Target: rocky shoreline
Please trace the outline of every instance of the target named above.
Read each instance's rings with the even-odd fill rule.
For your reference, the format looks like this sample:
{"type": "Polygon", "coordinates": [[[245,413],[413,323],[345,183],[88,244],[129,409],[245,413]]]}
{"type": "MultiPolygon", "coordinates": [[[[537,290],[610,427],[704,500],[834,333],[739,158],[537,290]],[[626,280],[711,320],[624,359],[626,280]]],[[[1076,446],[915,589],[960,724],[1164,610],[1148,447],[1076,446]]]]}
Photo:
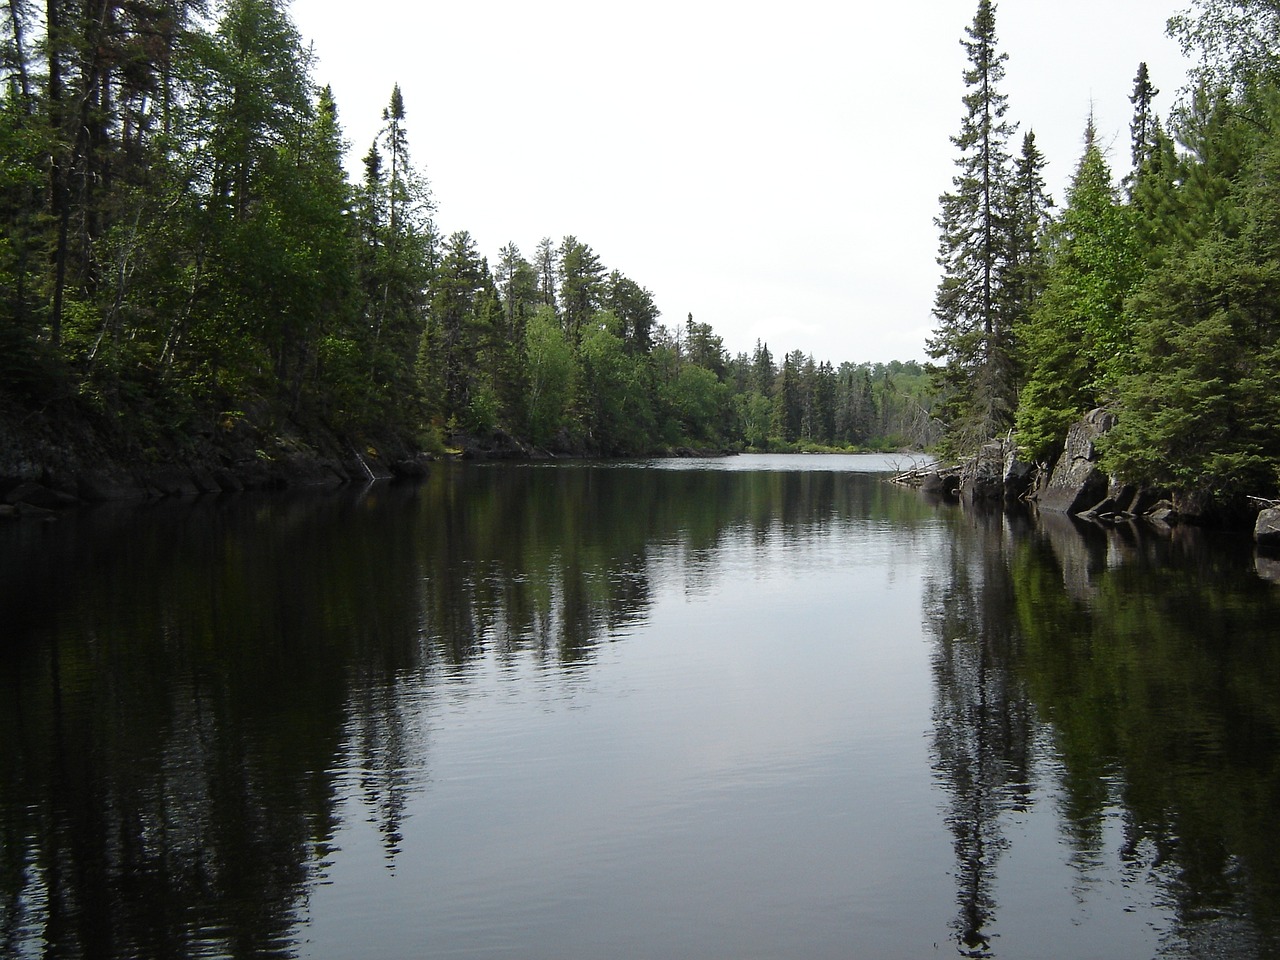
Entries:
{"type": "Polygon", "coordinates": [[[1101,522],[1115,523],[1142,520],[1161,528],[1177,523],[1235,526],[1252,521],[1256,543],[1266,547],[1280,547],[1280,503],[1254,499],[1250,516],[1222,512],[1207,494],[1159,490],[1124,483],[1107,475],[1099,465],[1096,441],[1116,424],[1114,413],[1098,408],[1070,427],[1060,457],[1047,467],[1021,460],[1013,436],[985,444],[975,458],[951,467],[914,470],[898,479],[936,494],[954,496],[967,503],[1028,501],[1041,511],[1101,522]]]}
{"type": "Polygon", "coordinates": [[[50,408],[38,411],[0,410],[0,517],[41,517],[78,504],[122,500],[143,500],[264,489],[323,486],[424,475],[430,458],[404,439],[393,435],[352,440],[320,425],[285,422],[268,431],[257,429],[245,418],[228,418],[207,433],[193,438],[171,438],[147,443],[103,418],[87,417],[75,409],[50,408]]]}
{"type": "MultiPolygon", "coordinates": [[[[449,436],[445,452],[425,452],[409,438],[391,433],[350,438],[324,424],[287,421],[259,430],[246,417],[228,418],[203,435],[146,444],[102,418],[85,417],[83,411],[50,409],[34,412],[0,408],[0,518],[51,518],[60,510],[87,503],[159,499],[261,490],[334,487],[353,483],[422,478],[433,461],[448,459],[520,461],[589,457],[591,452],[564,442],[552,449],[535,447],[499,430],[484,438],[460,432],[449,436]]],[[[664,453],[682,457],[718,456],[724,453],[680,447],[664,453]]]]}

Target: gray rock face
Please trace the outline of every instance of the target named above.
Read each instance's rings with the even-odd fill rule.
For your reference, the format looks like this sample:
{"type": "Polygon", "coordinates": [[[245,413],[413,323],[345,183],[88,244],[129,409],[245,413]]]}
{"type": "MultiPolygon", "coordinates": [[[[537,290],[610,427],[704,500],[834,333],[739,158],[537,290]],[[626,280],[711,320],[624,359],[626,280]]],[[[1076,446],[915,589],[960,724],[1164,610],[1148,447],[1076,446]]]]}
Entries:
{"type": "Polygon", "coordinates": [[[1098,468],[1095,441],[1115,425],[1115,416],[1106,410],[1096,409],[1071,427],[1068,433],[1062,454],[1053,469],[1047,485],[1040,498],[1040,507],[1044,510],[1072,514],[1087,510],[1102,502],[1108,496],[1109,478],[1098,468]]]}
{"type": "Polygon", "coordinates": [[[1021,499],[1027,495],[1035,482],[1037,470],[1036,465],[1021,459],[1018,454],[1017,447],[1013,446],[1007,452],[1004,465],[1003,490],[1005,499],[1010,501],[1021,499]]]}
{"type": "Polygon", "coordinates": [[[1004,482],[1006,453],[1004,443],[997,441],[984,444],[977,458],[965,465],[961,479],[961,496],[968,501],[1001,500],[1004,495],[1004,482]]]}
{"type": "Polygon", "coordinates": [[[1280,546],[1280,508],[1271,508],[1260,511],[1255,526],[1255,540],[1259,545],[1270,546],[1280,546]]]}

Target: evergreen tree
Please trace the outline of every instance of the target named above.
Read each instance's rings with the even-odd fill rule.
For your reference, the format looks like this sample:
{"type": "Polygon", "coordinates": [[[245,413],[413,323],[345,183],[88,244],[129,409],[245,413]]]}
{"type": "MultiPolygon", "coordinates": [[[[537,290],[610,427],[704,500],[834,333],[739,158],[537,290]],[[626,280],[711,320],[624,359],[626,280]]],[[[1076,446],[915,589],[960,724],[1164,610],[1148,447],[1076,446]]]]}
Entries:
{"type": "Polygon", "coordinates": [[[558,250],[558,273],[560,281],[560,302],[565,332],[571,343],[578,343],[583,327],[603,304],[605,289],[605,269],[599,258],[592,249],[572,236],[566,236],[562,241],[558,250]]]}
{"type": "Polygon", "coordinates": [[[468,417],[473,400],[492,389],[485,367],[494,346],[493,325],[500,311],[496,307],[498,296],[486,263],[480,256],[468,231],[457,231],[446,241],[439,266],[432,280],[429,314],[422,340],[419,370],[423,380],[429,406],[444,419],[468,417]]]}
{"type": "Polygon", "coordinates": [[[1130,178],[1130,184],[1149,163],[1159,146],[1160,124],[1154,110],[1153,101],[1160,91],[1151,83],[1147,63],[1141,61],[1134,82],[1134,88],[1130,98],[1134,111],[1130,126],[1132,171],[1130,178]]]}
{"type": "Polygon", "coordinates": [[[540,241],[536,250],[534,264],[538,278],[538,289],[541,303],[555,310],[557,306],[556,292],[558,279],[556,249],[550,237],[543,237],[540,241]]]}
{"type": "Polygon", "coordinates": [[[604,301],[605,308],[617,319],[619,331],[630,353],[644,355],[651,351],[653,334],[660,312],[654,302],[652,293],[615,269],[610,274],[605,284],[604,301]]]}
{"type": "Polygon", "coordinates": [[[757,340],[752,359],[751,385],[753,390],[762,395],[769,395],[771,391],[778,372],[774,364],[772,356],[766,343],[757,340]]]}
{"type": "Polygon", "coordinates": [[[1052,228],[1049,261],[1044,292],[1022,332],[1029,369],[1017,416],[1019,442],[1037,458],[1049,457],[1073,421],[1092,407],[1114,400],[1118,381],[1132,362],[1132,322],[1124,307],[1126,297],[1141,274],[1142,262],[1129,209],[1120,202],[1090,119],[1085,138],[1085,150],[1067,193],[1067,206],[1060,221],[1052,228]]]}
{"type": "Polygon", "coordinates": [[[941,211],[937,221],[941,234],[938,262],[944,270],[933,309],[937,325],[927,345],[931,357],[940,361],[939,386],[946,398],[945,416],[949,423],[949,442],[954,449],[969,448],[1010,426],[1017,386],[1013,366],[1013,325],[1002,289],[1010,265],[1009,230],[1010,159],[1007,143],[1015,128],[1006,120],[1007,98],[999,91],[1007,55],[998,51],[995,27],[995,5],[989,0],[982,0],[963,44],[970,63],[963,76],[967,90],[960,132],[951,139],[960,152],[952,191],[940,197],[941,211]]]}
{"type": "Polygon", "coordinates": [[[359,217],[364,233],[361,280],[365,303],[370,390],[398,411],[408,412],[419,393],[416,378],[430,293],[429,288],[438,257],[433,202],[427,181],[416,168],[409,151],[404,100],[397,84],[383,113],[384,127],[364,160],[365,180],[360,194],[362,208],[359,217]]]}

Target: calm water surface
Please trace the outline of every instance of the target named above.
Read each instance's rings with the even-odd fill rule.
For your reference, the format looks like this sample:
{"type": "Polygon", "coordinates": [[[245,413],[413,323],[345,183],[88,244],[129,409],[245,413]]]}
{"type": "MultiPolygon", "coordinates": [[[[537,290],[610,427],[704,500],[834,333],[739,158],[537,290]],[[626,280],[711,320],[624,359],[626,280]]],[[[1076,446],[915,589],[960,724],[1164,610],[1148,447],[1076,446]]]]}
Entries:
{"type": "Polygon", "coordinates": [[[962,509],[886,483],[883,457],[743,457],[634,465],[440,466],[423,485],[89,509],[53,523],[0,526],[0,957],[560,958],[1111,958],[1280,956],[1280,593],[1246,539],[1085,527],[1068,520],[962,509]]]}

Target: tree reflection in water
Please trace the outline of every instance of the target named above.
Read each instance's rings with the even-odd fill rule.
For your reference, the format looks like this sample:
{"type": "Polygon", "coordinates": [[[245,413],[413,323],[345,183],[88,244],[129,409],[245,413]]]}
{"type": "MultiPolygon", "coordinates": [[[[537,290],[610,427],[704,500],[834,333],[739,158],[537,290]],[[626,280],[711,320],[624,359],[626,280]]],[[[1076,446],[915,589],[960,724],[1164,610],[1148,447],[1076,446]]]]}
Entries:
{"type": "Polygon", "coordinates": [[[1171,537],[931,504],[880,483],[848,483],[836,474],[672,471],[657,479],[640,469],[441,468],[423,485],[300,497],[247,497],[87,512],[49,524],[8,526],[0,569],[0,955],[294,957],[314,891],[327,878],[342,817],[363,816],[377,827],[382,863],[395,870],[415,791],[430,789],[432,726],[442,701],[465,696],[490,671],[572,689],[609,643],[641,624],[674,569],[685,595],[714,594],[718,547],[728,536],[769,549],[855,517],[936,546],[924,600],[934,681],[932,763],[956,857],[955,947],[970,957],[997,955],[1011,892],[1000,876],[1017,862],[1018,825],[1029,816],[1053,818],[1081,901],[1102,877],[1156,891],[1172,933],[1160,950],[1172,956],[1280,956],[1280,665],[1280,589],[1257,578],[1248,548],[1179,530],[1171,537]]]}
{"type": "Polygon", "coordinates": [[[49,956],[293,956],[311,890],[333,862],[340,803],[349,795],[379,831],[386,865],[394,867],[412,794],[429,782],[429,701],[462,690],[479,669],[512,669],[522,661],[570,679],[592,663],[598,647],[643,618],[652,599],[651,573],[657,558],[682,559],[692,590],[699,590],[700,562],[728,531],[748,529],[765,539],[781,525],[821,527],[836,513],[864,516],[883,491],[844,483],[835,475],[666,473],[660,483],[627,469],[485,468],[455,470],[442,466],[421,486],[108,507],[66,516],[56,524],[7,527],[0,559],[0,751],[0,955],[43,949],[49,956]]]}
{"type": "Polygon", "coordinates": [[[1007,810],[1025,810],[1030,803],[1032,744],[1036,730],[1024,687],[1011,668],[1017,638],[1006,618],[1012,595],[1005,554],[1004,517],[1000,512],[975,509],[960,515],[965,525],[958,525],[947,547],[946,578],[931,585],[925,599],[928,618],[938,645],[932,661],[935,677],[935,772],[952,799],[946,820],[953,835],[956,855],[959,914],[953,924],[962,954],[973,957],[991,957],[989,927],[996,914],[993,886],[997,861],[1006,844],[1001,819],[1007,810]]]}
{"type": "Polygon", "coordinates": [[[1280,806],[1280,652],[1273,633],[1280,602],[1276,589],[1254,576],[1252,559],[1238,541],[1185,528],[1166,536],[1128,526],[1105,528],[1053,515],[1034,520],[1022,512],[955,508],[948,554],[926,596],[926,617],[935,641],[935,772],[946,794],[957,863],[956,945],[964,956],[994,957],[999,917],[999,869],[1010,828],[1039,796],[1056,796],[1056,815],[1082,904],[1101,877],[1114,877],[1122,890],[1154,883],[1157,903],[1172,906],[1172,926],[1159,951],[1168,956],[1242,958],[1280,955],[1280,847],[1273,819],[1280,806]],[[1123,837],[1109,846],[1104,824],[1119,821],[1123,837]]]}

